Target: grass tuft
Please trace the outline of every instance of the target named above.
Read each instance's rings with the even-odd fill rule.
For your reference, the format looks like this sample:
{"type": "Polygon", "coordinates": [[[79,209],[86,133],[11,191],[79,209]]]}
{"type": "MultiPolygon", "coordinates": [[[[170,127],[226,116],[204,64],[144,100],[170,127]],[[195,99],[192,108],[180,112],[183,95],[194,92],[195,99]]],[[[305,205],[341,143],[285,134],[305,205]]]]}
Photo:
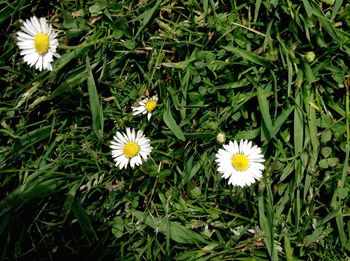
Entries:
{"type": "Polygon", "coordinates": [[[349,105],[350,5],[343,0],[263,1],[224,1],[124,0],[77,1],[67,0],[54,2],[16,0],[0,2],[0,87],[0,260],[58,260],[69,257],[85,260],[164,260],[340,260],[347,259],[350,252],[349,187],[350,120],[349,105]],[[217,170],[215,155],[222,146],[215,139],[219,132],[226,134],[227,140],[250,139],[261,148],[266,160],[262,179],[247,188],[229,186],[217,170]],[[55,58],[52,71],[37,71],[24,63],[16,42],[16,35],[25,20],[34,15],[47,18],[58,33],[60,58],[55,58]],[[153,148],[150,159],[137,168],[120,170],[114,165],[109,145],[114,134],[127,128],[141,129],[150,140],[153,148]],[[149,122],[142,115],[132,116],[132,108],[142,97],[158,95],[159,102],[149,122]]]}

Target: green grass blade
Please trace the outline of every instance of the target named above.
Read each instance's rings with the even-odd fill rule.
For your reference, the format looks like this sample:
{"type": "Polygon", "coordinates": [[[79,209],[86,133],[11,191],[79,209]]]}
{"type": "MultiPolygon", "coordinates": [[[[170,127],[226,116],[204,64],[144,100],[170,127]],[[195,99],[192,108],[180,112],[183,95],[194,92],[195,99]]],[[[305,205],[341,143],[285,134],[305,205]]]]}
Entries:
{"type": "Polygon", "coordinates": [[[181,129],[177,124],[171,112],[170,107],[168,102],[168,105],[166,109],[163,114],[163,119],[165,123],[175,136],[182,141],[185,141],[185,137],[184,134],[181,129]]]}
{"type": "Polygon", "coordinates": [[[338,216],[339,213],[341,213],[341,208],[331,211],[333,212],[328,213],[326,217],[325,217],[319,222],[318,223],[316,230],[312,233],[306,242],[306,246],[308,246],[314,242],[317,241],[322,232],[324,228],[325,223],[326,224],[332,219],[338,216]]]}
{"type": "Polygon", "coordinates": [[[287,261],[291,261],[295,260],[293,256],[293,248],[292,248],[290,243],[289,236],[285,235],[284,238],[284,245],[285,253],[287,261]]]}
{"type": "Polygon", "coordinates": [[[58,59],[53,62],[53,69],[51,73],[50,72],[50,77],[54,76],[57,72],[66,67],[73,59],[78,57],[85,49],[86,48],[80,47],[77,48],[69,52],[64,54],[58,59]]]}
{"type": "Polygon", "coordinates": [[[72,91],[74,87],[84,82],[87,78],[88,73],[87,75],[86,67],[84,66],[80,68],[74,73],[75,74],[68,78],[55,89],[52,93],[50,97],[52,99],[61,95],[72,91]]]}
{"type": "Polygon", "coordinates": [[[305,245],[308,247],[309,246],[314,242],[318,241],[317,240],[320,236],[323,231],[324,227],[325,226],[319,226],[308,238],[305,245]]]}
{"type": "Polygon", "coordinates": [[[271,224],[265,214],[266,207],[264,203],[264,198],[262,194],[260,191],[258,199],[259,219],[260,227],[262,230],[264,234],[264,241],[269,254],[271,258],[275,256],[275,252],[274,245],[275,247],[274,241],[273,224],[271,224]]]}
{"type": "Polygon", "coordinates": [[[266,66],[268,63],[268,61],[264,58],[252,52],[242,49],[231,46],[222,46],[222,48],[230,52],[234,53],[239,56],[243,58],[254,63],[262,66],[266,66]]]}
{"type": "Polygon", "coordinates": [[[308,63],[304,63],[304,74],[308,84],[310,85],[316,81],[315,78],[315,77],[311,68],[309,64],[308,63]]]}
{"type": "Polygon", "coordinates": [[[139,28],[135,36],[135,38],[140,34],[145,27],[150,21],[155,13],[158,9],[161,1],[157,1],[155,5],[150,9],[146,11],[140,15],[136,18],[133,20],[142,20],[141,26],[139,28]]]}
{"type": "Polygon", "coordinates": [[[263,46],[264,50],[266,50],[268,45],[271,49],[272,47],[272,43],[271,32],[271,28],[273,24],[274,20],[270,21],[268,25],[266,30],[264,42],[263,46]]]}
{"type": "Polygon", "coordinates": [[[259,135],[261,132],[261,128],[257,128],[255,129],[246,131],[242,131],[238,132],[235,136],[235,139],[241,140],[239,139],[246,139],[250,140],[254,139],[259,136],[259,135]]]}
{"type": "Polygon", "coordinates": [[[338,186],[333,195],[331,205],[334,209],[335,208],[339,209],[339,211],[334,210],[332,213],[335,212],[336,214],[336,221],[339,235],[342,247],[343,248],[348,250],[350,249],[350,245],[349,244],[348,239],[344,231],[344,225],[343,214],[340,206],[342,205],[342,201],[347,198],[348,194],[348,188],[344,188],[346,176],[348,171],[349,163],[350,146],[347,143],[346,147],[345,158],[341,179],[338,182],[338,186]]]}
{"type": "Polygon", "coordinates": [[[258,16],[262,0],[257,0],[255,3],[254,18],[254,23],[258,22],[257,21],[258,16]]]}
{"type": "Polygon", "coordinates": [[[71,211],[75,198],[77,190],[80,187],[77,185],[73,185],[75,186],[72,186],[70,190],[69,190],[67,194],[66,199],[63,206],[63,210],[65,213],[69,213],[71,211]]]}
{"type": "Polygon", "coordinates": [[[336,0],[335,3],[334,7],[333,8],[332,15],[330,20],[331,20],[332,23],[338,13],[343,3],[343,0],[336,0]]]}
{"type": "Polygon", "coordinates": [[[317,11],[316,15],[320,23],[325,30],[333,39],[337,44],[341,44],[341,41],[338,35],[336,30],[329,20],[319,11],[317,11]]]}
{"type": "Polygon", "coordinates": [[[56,178],[45,180],[45,177],[39,177],[40,178],[36,178],[26,184],[24,184],[11,192],[5,198],[0,201],[0,217],[10,211],[16,211],[20,209],[28,203],[29,201],[48,197],[50,194],[59,192],[58,187],[62,182],[61,178],[56,178]]]}
{"type": "Polygon", "coordinates": [[[304,7],[306,11],[308,17],[310,17],[314,14],[314,10],[310,4],[308,0],[302,0],[302,1],[304,5],[304,7]]]}
{"type": "Polygon", "coordinates": [[[104,120],[103,117],[103,111],[102,107],[100,103],[100,99],[98,94],[91,68],[89,59],[87,56],[86,62],[87,74],[88,72],[87,81],[88,91],[89,95],[90,107],[92,118],[92,126],[95,133],[97,137],[101,139],[103,135],[104,120]]]}
{"type": "MultiPolygon", "coordinates": [[[[350,5],[345,0],[287,0],[227,1],[205,0],[174,1],[166,0],[111,1],[57,1],[42,5],[46,1],[3,0],[0,4],[0,51],[0,197],[0,243],[0,260],[55,260],[65,256],[97,260],[286,260],[342,260],[350,252],[349,167],[350,123],[349,101],[350,5]],[[260,146],[265,158],[263,178],[246,187],[230,186],[216,154],[223,146],[216,138],[218,133],[224,133],[228,141],[247,139],[260,146]],[[24,21],[34,15],[45,18],[57,33],[59,57],[53,57],[52,70],[39,70],[27,63],[29,51],[20,50],[18,33],[24,21]],[[152,153],[136,167],[116,168],[108,144],[117,130],[128,127],[143,131],[151,139],[152,153]],[[143,115],[133,115],[132,108],[145,98],[156,95],[160,98],[149,122],[143,115]]],[[[113,156],[123,152],[119,145],[113,156]]]]}
{"type": "Polygon", "coordinates": [[[168,220],[163,218],[157,218],[153,217],[149,214],[139,211],[133,211],[135,217],[140,220],[147,225],[156,230],[169,237],[173,240],[179,243],[193,244],[204,243],[208,243],[200,234],[196,233],[177,222],[168,220]]]}
{"type": "Polygon", "coordinates": [[[303,148],[304,126],[304,122],[302,108],[303,107],[301,99],[302,99],[302,94],[300,90],[296,95],[295,101],[294,112],[294,129],[293,133],[294,137],[294,150],[295,156],[297,156],[301,154],[303,148]]]}
{"type": "Polygon", "coordinates": [[[290,115],[293,111],[295,109],[291,106],[283,110],[283,111],[277,118],[274,122],[273,129],[273,137],[278,133],[283,125],[287,120],[290,115]]]}
{"type": "Polygon", "coordinates": [[[84,232],[87,239],[89,242],[91,239],[95,239],[98,240],[98,238],[93,227],[89,216],[86,212],[85,210],[79,202],[75,200],[73,204],[71,209],[78,221],[81,227],[84,232]]]}
{"type": "Polygon", "coordinates": [[[269,110],[269,103],[267,99],[267,95],[264,91],[259,85],[257,88],[257,96],[261,114],[263,119],[263,124],[264,122],[266,129],[267,133],[266,137],[268,141],[269,140],[271,139],[273,135],[274,129],[269,110]]]}

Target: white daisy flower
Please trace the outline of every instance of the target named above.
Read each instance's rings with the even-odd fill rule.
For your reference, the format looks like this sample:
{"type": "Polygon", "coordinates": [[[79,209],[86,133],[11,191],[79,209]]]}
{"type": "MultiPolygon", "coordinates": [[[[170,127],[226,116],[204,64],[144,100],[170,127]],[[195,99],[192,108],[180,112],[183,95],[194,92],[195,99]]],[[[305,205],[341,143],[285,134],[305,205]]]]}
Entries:
{"type": "Polygon", "coordinates": [[[35,68],[40,70],[45,69],[52,70],[51,62],[53,61],[53,56],[60,57],[58,53],[56,53],[56,49],[58,45],[57,36],[51,25],[47,23],[46,18],[31,17],[30,20],[28,19],[24,22],[20,32],[17,32],[17,44],[21,50],[20,54],[24,56],[24,60],[28,65],[33,66],[35,65],[35,68]]]}
{"type": "Polygon", "coordinates": [[[136,107],[132,107],[133,113],[133,115],[143,114],[147,114],[147,117],[148,121],[150,120],[152,111],[154,110],[157,105],[158,99],[158,98],[156,95],[150,98],[146,98],[138,102],[138,106],[136,107]]]}
{"type": "Polygon", "coordinates": [[[252,142],[247,140],[241,140],[239,145],[237,141],[230,141],[228,145],[223,145],[224,149],[220,149],[216,155],[216,161],[218,164],[218,170],[222,175],[223,179],[229,179],[228,184],[231,184],[235,186],[242,186],[249,185],[260,179],[262,176],[262,172],[264,168],[263,162],[265,161],[260,148],[257,146],[252,146],[252,142]]]}
{"type": "Polygon", "coordinates": [[[110,147],[112,150],[112,156],[115,162],[116,166],[120,169],[126,168],[129,162],[132,169],[136,166],[141,165],[142,161],[147,159],[151,152],[152,148],[150,144],[150,140],[144,136],[143,132],[139,130],[137,134],[134,129],[127,128],[125,133],[117,132],[114,137],[114,141],[112,141],[110,147]]]}

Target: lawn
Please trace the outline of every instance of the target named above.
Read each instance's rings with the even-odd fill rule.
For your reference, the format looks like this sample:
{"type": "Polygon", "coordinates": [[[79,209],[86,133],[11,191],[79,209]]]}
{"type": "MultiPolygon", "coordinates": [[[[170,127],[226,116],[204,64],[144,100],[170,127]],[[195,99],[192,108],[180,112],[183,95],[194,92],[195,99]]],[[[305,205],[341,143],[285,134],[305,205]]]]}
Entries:
{"type": "Polygon", "coordinates": [[[260,0],[254,1],[184,0],[119,0],[84,0],[36,1],[15,0],[0,2],[0,192],[0,260],[284,260],[350,260],[350,205],[349,193],[350,111],[349,98],[350,76],[350,3],[342,0],[260,0]],[[52,29],[50,37],[40,32],[40,37],[28,37],[33,17],[52,29]],[[237,145],[241,153],[232,152],[237,145]],[[34,56],[25,56],[32,51],[34,56]]]}

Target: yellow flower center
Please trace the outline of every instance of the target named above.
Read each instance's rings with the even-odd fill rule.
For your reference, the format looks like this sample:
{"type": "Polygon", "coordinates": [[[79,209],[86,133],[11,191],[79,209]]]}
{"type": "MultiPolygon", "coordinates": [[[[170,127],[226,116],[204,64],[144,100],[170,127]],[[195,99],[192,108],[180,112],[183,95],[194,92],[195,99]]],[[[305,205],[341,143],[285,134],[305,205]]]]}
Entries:
{"type": "Polygon", "coordinates": [[[145,107],[148,112],[152,112],[156,106],[157,104],[158,103],[154,100],[149,100],[145,105],[145,107]]]}
{"type": "Polygon", "coordinates": [[[233,167],[238,171],[245,171],[249,166],[249,161],[248,157],[243,154],[239,153],[240,154],[235,154],[232,158],[231,162],[233,167]]]}
{"type": "Polygon", "coordinates": [[[48,35],[41,33],[40,33],[36,35],[34,39],[34,45],[36,49],[36,51],[40,54],[46,54],[48,52],[49,48],[49,39],[48,35]]]}
{"type": "Polygon", "coordinates": [[[123,150],[124,155],[128,158],[132,158],[137,155],[140,150],[140,148],[138,144],[134,142],[129,142],[124,145],[123,150]]]}

